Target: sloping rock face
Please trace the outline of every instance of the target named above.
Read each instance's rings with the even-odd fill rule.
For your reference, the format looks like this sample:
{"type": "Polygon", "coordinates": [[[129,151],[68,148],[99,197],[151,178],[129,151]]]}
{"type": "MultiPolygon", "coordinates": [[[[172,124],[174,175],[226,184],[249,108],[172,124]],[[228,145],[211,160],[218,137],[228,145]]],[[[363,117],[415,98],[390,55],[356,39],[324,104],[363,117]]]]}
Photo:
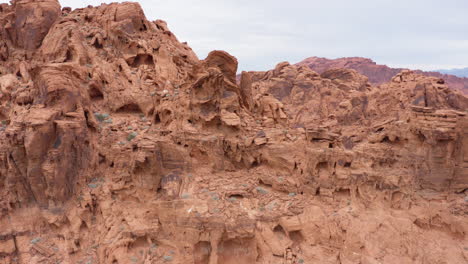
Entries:
{"type": "MultiPolygon", "coordinates": [[[[319,75],[306,67],[280,63],[275,69],[267,72],[242,72],[241,90],[250,90],[253,98],[270,97],[281,103],[279,109],[286,114],[288,127],[283,133],[293,147],[289,149],[285,144],[273,144],[264,146],[275,150],[276,155],[269,154],[261,156],[268,159],[261,167],[270,166],[275,163],[281,163],[296,185],[302,197],[310,197],[303,210],[318,210],[312,213],[314,220],[295,219],[297,227],[309,221],[316,223],[315,227],[297,228],[305,242],[299,246],[307,261],[326,263],[425,263],[421,254],[429,257],[431,263],[461,263],[466,261],[466,250],[460,248],[459,244],[466,244],[466,204],[464,200],[468,175],[466,170],[468,101],[465,96],[448,88],[441,79],[425,77],[409,71],[402,72],[394,77],[391,82],[377,88],[368,84],[367,78],[350,69],[332,69],[319,75]],[[452,224],[440,224],[438,229],[428,224],[435,216],[440,219],[447,217],[453,220],[452,224]],[[459,252],[448,253],[433,243],[440,239],[448,242],[450,248],[459,252]],[[418,234],[413,242],[403,241],[406,235],[416,230],[418,234]],[[461,258],[446,260],[442,256],[457,255],[461,258]],[[425,250],[417,243],[421,241],[425,241],[425,250]],[[462,233],[452,232],[455,225],[462,233]],[[307,234],[309,228],[313,229],[312,233],[307,234]]],[[[270,183],[273,189],[280,190],[285,187],[270,177],[261,181],[270,183]]],[[[288,223],[280,226],[289,232],[288,223]]],[[[271,107],[272,112],[279,108],[271,107]]],[[[259,110],[253,107],[253,113],[259,110]]]]}
{"type": "Polygon", "coordinates": [[[236,84],[237,59],[223,51],[214,51],[201,61],[187,45],[178,41],[163,21],[149,22],[137,3],[112,4],[73,10],[59,7],[57,1],[13,1],[0,7],[0,20],[5,27],[1,29],[0,50],[0,263],[190,263],[199,264],[272,263],[465,263],[468,259],[467,223],[468,117],[468,98],[447,88],[442,79],[424,77],[411,72],[402,72],[378,89],[370,85],[367,78],[352,70],[335,69],[319,74],[307,68],[282,63],[269,72],[243,72],[240,86],[236,84]]]}
{"type": "MultiPolygon", "coordinates": [[[[358,57],[351,57],[335,59],[329,59],[317,57],[310,57],[298,63],[298,65],[305,65],[309,67],[313,70],[321,73],[327,70],[335,68],[342,68],[353,69],[362,74],[368,77],[370,82],[375,85],[379,85],[390,81],[392,77],[405,69],[397,68],[391,68],[385,65],[380,65],[369,59],[358,57]]],[[[431,77],[443,78],[447,83],[450,88],[458,90],[468,95],[468,78],[458,77],[454,75],[435,72],[426,72],[417,70],[416,73],[431,77]]]]}

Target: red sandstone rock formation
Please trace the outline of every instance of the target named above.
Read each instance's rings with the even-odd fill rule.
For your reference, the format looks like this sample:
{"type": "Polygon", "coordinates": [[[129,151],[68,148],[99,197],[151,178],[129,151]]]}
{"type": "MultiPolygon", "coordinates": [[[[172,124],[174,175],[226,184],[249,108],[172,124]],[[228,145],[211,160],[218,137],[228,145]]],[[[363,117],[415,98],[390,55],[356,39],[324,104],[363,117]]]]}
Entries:
{"type": "MultiPolygon", "coordinates": [[[[379,85],[390,81],[393,76],[405,69],[398,68],[391,68],[385,65],[379,65],[370,59],[357,57],[330,59],[315,57],[310,57],[297,64],[300,65],[305,65],[309,67],[313,70],[321,73],[329,69],[336,68],[342,68],[353,69],[362,74],[368,77],[370,82],[375,85],[379,85]]],[[[449,87],[461,91],[466,94],[468,94],[468,78],[463,78],[452,75],[433,72],[415,71],[415,72],[426,76],[430,76],[444,79],[447,83],[449,87]]]]}
{"type": "Polygon", "coordinates": [[[59,12],[58,2],[52,1],[14,1],[0,6],[0,20],[5,27],[1,29],[0,50],[0,263],[191,263],[200,264],[279,263],[463,263],[467,261],[467,216],[468,99],[447,87],[441,79],[426,77],[407,71],[398,74],[388,83],[377,88],[368,83],[368,79],[353,70],[335,69],[318,74],[307,67],[282,63],[269,72],[244,72],[239,86],[236,82],[237,59],[222,51],[214,51],[200,61],[187,45],[179,42],[163,21],[148,22],[139,5],[134,3],[113,4],[59,12]],[[17,23],[24,13],[30,11],[25,23],[17,23]]]}

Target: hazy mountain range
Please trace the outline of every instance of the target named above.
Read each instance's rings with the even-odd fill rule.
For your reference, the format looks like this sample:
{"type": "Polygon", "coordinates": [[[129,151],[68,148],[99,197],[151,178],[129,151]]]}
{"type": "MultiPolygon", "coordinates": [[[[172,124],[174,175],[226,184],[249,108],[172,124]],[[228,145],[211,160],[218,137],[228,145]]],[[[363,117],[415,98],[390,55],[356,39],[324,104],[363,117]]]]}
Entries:
{"type": "Polygon", "coordinates": [[[457,69],[447,69],[437,70],[437,72],[441,72],[439,73],[454,75],[458,77],[468,77],[468,66],[467,68],[457,69]]]}
{"type": "MultiPolygon", "coordinates": [[[[320,74],[332,68],[344,68],[353,69],[362,74],[368,77],[370,82],[375,85],[379,85],[390,81],[393,76],[405,69],[401,68],[392,68],[385,65],[381,65],[368,58],[356,57],[349,57],[334,59],[330,59],[318,57],[310,57],[298,63],[298,65],[305,65],[320,74]]],[[[428,76],[438,77],[444,79],[451,88],[461,91],[466,94],[468,94],[468,78],[456,76],[454,73],[449,74],[438,72],[428,72],[417,70],[414,72],[428,76]]]]}

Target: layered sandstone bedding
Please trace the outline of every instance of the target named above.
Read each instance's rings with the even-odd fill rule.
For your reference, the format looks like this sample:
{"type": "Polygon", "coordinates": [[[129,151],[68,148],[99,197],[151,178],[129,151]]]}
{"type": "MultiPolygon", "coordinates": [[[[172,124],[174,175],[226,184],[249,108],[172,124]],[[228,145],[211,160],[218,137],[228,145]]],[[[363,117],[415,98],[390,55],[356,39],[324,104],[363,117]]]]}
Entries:
{"type": "Polygon", "coordinates": [[[196,264],[281,263],[466,263],[468,259],[468,98],[448,87],[443,80],[406,71],[399,73],[388,83],[373,87],[366,77],[351,69],[332,69],[319,74],[307,67],[281,63],[269,72],[242,72],[240,84],[236,84],[237,59],[223,51],[214,51],[200,61],[187,44],[179,42],[163,21],[149,22],[137,3],[112,4],[73,10],[61,7],[56,0],[23,0],[0,5],[0,121],[0,263],[192,263],[196,264]]]}

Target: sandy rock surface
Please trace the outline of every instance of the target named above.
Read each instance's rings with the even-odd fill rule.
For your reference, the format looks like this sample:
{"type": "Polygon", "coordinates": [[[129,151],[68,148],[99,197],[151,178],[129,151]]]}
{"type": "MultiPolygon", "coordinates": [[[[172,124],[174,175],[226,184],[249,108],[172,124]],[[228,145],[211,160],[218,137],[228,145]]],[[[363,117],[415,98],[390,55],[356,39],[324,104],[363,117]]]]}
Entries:
{"type": "Polygon", "coordinates": [[[87,264],[98,263],[291,264],[306,263],[468,263],[468,98],[449,88],[442,79],[405,71],[399,73],[389,82],[376,87],[355,70],[338,68],[316,73],[308,67],[281,63],[268,72],[242,72],[240,84],[236,84],[237,59],[223,51],[212,51],[204,61],[199,59],[186,43],[180,43],[163,21],[148,21],[137,3],[110,4],[73,10],[61,7],[55,0],[28,1],[22,0],[0,6],[0,71],[0,263],[74,263],[87,264]]]}

